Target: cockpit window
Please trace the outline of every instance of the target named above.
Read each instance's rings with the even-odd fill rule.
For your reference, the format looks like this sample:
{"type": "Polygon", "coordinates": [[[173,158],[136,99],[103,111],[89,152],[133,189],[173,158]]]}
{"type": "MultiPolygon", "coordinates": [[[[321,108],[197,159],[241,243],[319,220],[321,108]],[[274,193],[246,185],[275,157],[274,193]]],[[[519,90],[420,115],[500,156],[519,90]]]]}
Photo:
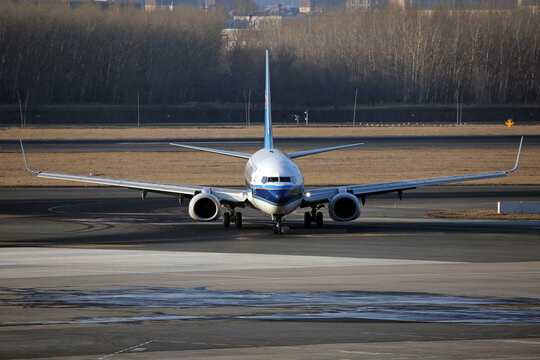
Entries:
{"type": "Polygon", "coordinates": [[[285,176],[279,177],[269,177],[263,176],[265,177],[262,177],[261,181],[263,184],[270,183],[276,183],[280,182],[285,183],[296,183],[296,178],[294,177],[285,176]]]}

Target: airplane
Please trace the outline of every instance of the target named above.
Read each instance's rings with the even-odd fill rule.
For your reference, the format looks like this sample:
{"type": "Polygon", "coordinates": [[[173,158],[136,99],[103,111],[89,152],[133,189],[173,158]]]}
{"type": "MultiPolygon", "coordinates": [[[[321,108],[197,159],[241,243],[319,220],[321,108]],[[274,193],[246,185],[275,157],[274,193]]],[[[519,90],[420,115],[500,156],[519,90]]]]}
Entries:
{"type": "Polygon", "coordinates": [[[323,228],[323,214],[319,209],[326,207],[331,218],[335,221],[351,221],[358,218],[368,196],[396,191],[401,200],[404,191],[426,186],[502,177],[514,172],[517,168],[523,141],[522,136],[514,168],[509,170],[412,180],[309,189],[304,189],[304,179],[301,171],[292,159],[362,145],[358,143],[290,153],[286,153],[274,147],[272,130],[270,84],[269,54],[266,49],[265,82],[265,108],[264,147],[253,154],[173,143],[169,145],[195,150],[235,157],[247,160],[244,175],[247,188],[243,190],[216,187],[187,185],[70,174],[33,170],[29,167],[21,138],[21,149],[27,170],[39,177],[106,185],[141,190],[143,201],[149,192],[177,196],[181,206],[185,199],[189,199],[188,210],[191,218],[201,221],[214,221],[221,217],[221,208],[225,209],[222,216],[224,227],[229,228],[232,221],[239,229],[242,225],[242,213],[236,210],[240,208],[255,208],[272,217],[274,234],[282,234],[286,231],[283,223],[287,215],[299,208],[311,209],[304,213],[304,226],[308,228],[315,224],[317,228],[323,228]]]}

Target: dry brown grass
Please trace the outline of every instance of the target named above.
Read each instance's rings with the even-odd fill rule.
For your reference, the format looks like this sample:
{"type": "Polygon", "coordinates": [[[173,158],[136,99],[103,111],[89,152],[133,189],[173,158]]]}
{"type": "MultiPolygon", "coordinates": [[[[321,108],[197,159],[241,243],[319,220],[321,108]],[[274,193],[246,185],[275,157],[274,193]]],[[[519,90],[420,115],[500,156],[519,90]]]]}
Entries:
{"type": "Polygon", "coordinates": [[[445,210],[443,211],[439,211],[429,212],[427,215],[431,217],[439,218],[456,219],[474,219],[497,220],[540,220],[540,214],[498,214],[496,210],[475,210],[455,211],[445,210]]]}
{"type": "MultiPolygon", "coordinates": [[[[497,152],[491,149],[427,150],[366,150],[358,149],[331,152],[298,159],[297,163],[304,174],[307,187],[346,184],[357,184],[422,178],[509,169],[514,166],[515,152],[497,152]]],[[[28,153],[30,166],[38,170],[82,174],[91,174],[103,176],[188,184],[224,186],[244,186],[243,172],[246,161],[239,159],[205,153],[179,151],[175,152],[123,153],[118,152],[106,153],[28,153]]],[[[25,170],[22,155],[18,153],[0,153],[0,163],[3,170],[0,174],[0,186],[65,186],[82,184],[63,181],[38,178],[25,170]]],[[[471,184],[540,185],[540,149],[523,149],[518,170],[509,177],[471,182],[471,184]]]]}
{"type": "MultiPolygon", "coordinates": [[[[0,139],[4,140],[21,138],[26,139],[95,139],[176,138],[223,138],[246,137],[261,138],[263,133],[263,126],[241,127],[233,127],[173,128],[46,128],[9,128],[0,130],[0,139]]],[[[443,135],[447,136],[466,135],[540,135],[540,125],[506,127],[502,123],[498,125],[488,125],[438,126],[421,126],[379,127],[313,126],[309,127],[279,126],[274,126],[274,135],[278,137],[332,137],[355,136],[359,137],[380,136],[432,136],[443,135]]]]}

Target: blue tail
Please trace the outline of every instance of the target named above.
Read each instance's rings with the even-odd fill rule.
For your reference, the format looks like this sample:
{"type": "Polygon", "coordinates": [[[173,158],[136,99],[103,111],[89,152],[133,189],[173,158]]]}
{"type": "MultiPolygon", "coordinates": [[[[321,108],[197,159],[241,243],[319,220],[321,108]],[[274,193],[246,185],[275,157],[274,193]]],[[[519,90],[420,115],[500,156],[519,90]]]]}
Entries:
{"type": "Polygon", "coordinates": [[[271,119],[271,107],[270,84],[269,59],[268,49],[266,52],[266,61],[265,84],[265,129],[264,148],[269,149],[273,148],[272,122],[271,119]]]}

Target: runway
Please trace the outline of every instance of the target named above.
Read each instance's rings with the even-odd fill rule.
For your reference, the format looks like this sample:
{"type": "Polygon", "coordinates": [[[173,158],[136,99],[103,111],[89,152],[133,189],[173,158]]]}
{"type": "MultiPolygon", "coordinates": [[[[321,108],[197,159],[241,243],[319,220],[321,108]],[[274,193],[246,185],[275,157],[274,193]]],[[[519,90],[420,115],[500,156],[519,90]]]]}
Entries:
{"type": "MultiPolygon", "coordinates": [[[[387,149],[454,149],[458,148],[507,149],[516,149],[519,144],[519,136],[399,136],[373,137],[351,137],[283,138],[277,137],[274,142],[277,148],[303,150],[342,145],[352,143],[364,142],[366,144],[358,149],[371,149],[372,150],[387,149]]],[[[121,140],[117,139],[97,140],[24,140],[26,150],[30,152],[121,152],[125,151],[146,152],[159,152],[188,151],[177,147],[170,146],[169,142],[173,142],[238,151],[254,152],[263,146],[263,140],[259,138],[202,138],[198,139],[186,138],[172,138],[168,139],[139,139],[121,140]]],[[[0,151],[5,152],[20,152],[19,140],[0,140],[0,151]]],[[[525,137],[524,143],[527,148],[540,148],[540,135],[530,135],[525,137]]]]}
{"type": "Polygon", "coordinates": [[[244,212],[244,229],[224,229],[220,223],[194,223],[173,197],[151,195],[143,202],[136,191],[105,188],[0,188],[0,269],[0,358],[141,358],[172,359],[184,357],[197,359],[228,358],[338,359],[453,358],[534,359],[540,351],[540,221],[439,220],[427,217],[426,212],[441,209],[488,209],[503,200],[540,200],[539,186],[439,186],[406,192],[401,203],[394,194],[368,198],[361,217],[352,223],[334,223],[326,216],[325,229],[303,229],[301,211],[287,218],[288,233],[279,237],[271,233],[271,220],[252,210],[244,212]]]}

